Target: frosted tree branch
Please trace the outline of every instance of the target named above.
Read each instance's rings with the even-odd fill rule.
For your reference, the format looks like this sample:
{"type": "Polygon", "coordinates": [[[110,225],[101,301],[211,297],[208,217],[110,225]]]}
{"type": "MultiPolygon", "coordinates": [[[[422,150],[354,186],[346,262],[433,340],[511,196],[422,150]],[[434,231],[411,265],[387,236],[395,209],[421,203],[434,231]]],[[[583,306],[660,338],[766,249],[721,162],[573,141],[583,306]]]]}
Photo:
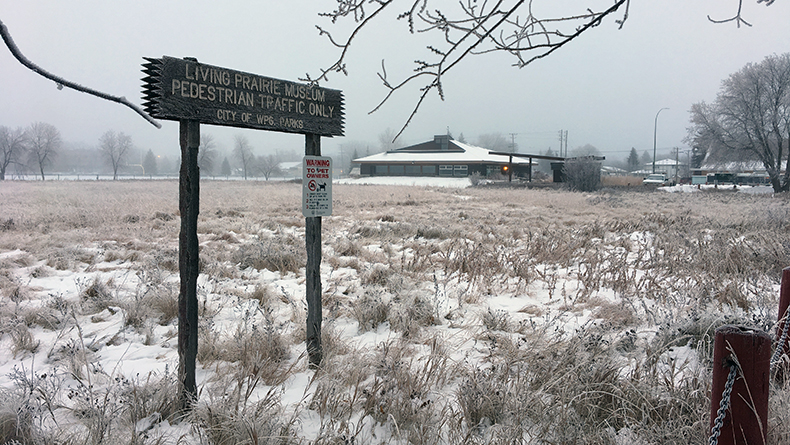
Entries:
{"type": "MultiPolygon", "coordinates": [[[[616,12],[621,6],[626,5],[625,12],[616,22],[621,28],[628,16],[629,0],[614,0],[610,7],[596,11],[590,9],[556,17],[538,17],[532,10],[532,0],[460,0],[456,7],[444,10],[430,8],[437,2],[433,0],[412,0],[404,2],[407,9],[398,15],[398,20],[406,21],[410,33],[435,33],[442,36],[435,44],[427,46],[426,58],[415,60],[414,74],[395,82],[388,80],[384,62],[378,76],[387,90],[382,100],[369,113],[377,111],[398,91],[423,78],[419,98],[396,138],[405,130],[430,92],[435,90],[440,98],[444,100],[443,77],[463,60],[471,56],[494,52],[504,52],[516,58],[513,65],[521,68],[558,50],[588,30],[600,24],[604,18],[616,12]]],[[[326,36],[331,44],[341,49],[338,59],[315,78],[308,76],[303,80],[315,83],[327,80],[332,73],[347,74],[346,59],[350,46],[381,12],[393,5],[396,0],[338,0],[335,11],[319,14],[335,23],[342,19],[352,18],[356,25],[346,39],[338,39],[325,29],[318,27],[320,34],[326,36]]]]}
{"type": "MultiPolygon", "coordinates": [[[[437,35],[432,44],[427,46],[424,58],[415,57],[414,73],[394,81],[388,78],[384,60],[378,76],[386,90],[383,98],[369,113],[377,111],[397,92],[417,82],[421,83],[416,103],[396,138],[405,130],[431,91],[435,91],[444,101],[443,77],[467,57],[496,52],[505,52],[514,58],[513,66],[523,68],[535,61],[547,57],[577,38],[590,29],[601,24],[605,18],[621,11],[615,22],[621,29],[629,16],[630,0],[610,0],[608,8],[603,1],[604,6],[575,11],[571,10],[553,15],[539,14],[533,9],[534,0],[456,0],[455,6],[439,0],[336,0],[336,10],[318,15],[330,19],[333,25],[345,19],[354,21],[355,25],[347,38],[338,38],[326,29],[317,26],[319,33],[341,51],[336,61],[313,78],[308,75],[302,80],[314,83],[328,80],[330,75],[336,73],[347,74],[346,58],[352,43],[362,37],[362,31],[381,20],[374,20],[383,11],[396,3],[406,9],[396,17],[406,22],[409,33],[433,33],[437,35]]],[[[722,20],[707,19],[715,23],[734,22],[751,26],[742,16],[743,0],[738,0],[738,8],[735,16],[722,20]]],[[[544,1],[541,7],[562,8],[561,2],[544,1]]],[[[755,0],[769,6],[776,0],[755,0]]]]}
{"type": "Polygon", "coordinates": [[[127,106],[133,110],[157,128],[161,128],[161,124],[146,113],[141,108],[130,102],[124,97],[113,96],[81,85],[67,80],[51,73],[40,67],[25,57],[16,45],[4,23],[0,20],[0,34],[12,54],[20,63],[34,72],[50,80],[54,81],[59,89],[66,87],[127,106]]]}

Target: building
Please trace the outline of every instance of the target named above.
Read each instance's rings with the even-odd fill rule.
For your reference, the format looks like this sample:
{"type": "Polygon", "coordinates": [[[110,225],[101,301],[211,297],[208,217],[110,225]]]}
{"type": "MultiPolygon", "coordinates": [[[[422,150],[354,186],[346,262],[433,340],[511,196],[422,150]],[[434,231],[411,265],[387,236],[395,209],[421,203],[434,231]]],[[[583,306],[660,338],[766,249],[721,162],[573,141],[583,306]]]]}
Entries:
{"type": "MultiPolygon", "coordinates": [[[[689,176],[688,169],[688,164],[679,161],[675,159],[664,159],[655,161],[655,173],[664,173],[668,178],[672,178],[676,177],[681,178],[689,176]]],[[[653,162],[644,164],[646,169],[652,173],[653,162]]]]}
{"type": "MultiPolygon", "coordinates": [[[[725,162],[706,162],[697,169],[692,169],[692,174],[698,178],[699,183],[718,184],[726,183],[741,184],[770,184],[770,179],[765,166],[759,161],[727,161],[725,162]]],[[[779,173],[784,176],[784,169],[779,173]]]]}
{"type": "Polygon", "coordinates": [[[491,152],[487,149],[452,140],[449,135],[437,135],[430,141],[353,160],[354,163],[359,165],[361,176],[433,176],[464,177],[475,174],[485,177],[495,174],[501,174],[527,177],[531,176],[531,166],[538,163],[531,158],[491,152]]]}
{"type": "Polygon", "coordinates": [[[279,163],[278,168],[282,173],[283,177],[288,178],[302,178],[302,161],[291,161],[289,162],[283,162],[279,163]]]}

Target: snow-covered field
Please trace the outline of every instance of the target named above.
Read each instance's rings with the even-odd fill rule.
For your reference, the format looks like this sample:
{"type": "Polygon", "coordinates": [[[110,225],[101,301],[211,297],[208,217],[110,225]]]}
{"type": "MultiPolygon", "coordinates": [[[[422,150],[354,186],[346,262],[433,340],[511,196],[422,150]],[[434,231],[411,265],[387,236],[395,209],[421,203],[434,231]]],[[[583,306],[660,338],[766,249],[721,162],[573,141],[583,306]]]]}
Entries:
{"type": "MultiPolygon", "coordinates": [[[[774,333],[781,268],[790,265],[790,210],[787,197],[709,189],[683,193],[609,191],[587,194],[561,191],[471,187],[467,178],[427,183],[340,181],[334,185],[334,215],[323,219],[323,364],[318,371],[309,370],[305,353],[304,220],[299,209],[301,185],[289,183],[207,181],[202,184],[199,232],[201,251],[198,404],[190,415],[180,418],[174,411],[177,366],[178,186],[174,181],[68,182],[0,182],[0,374],[0,443],[258,443],[483,443],[642,444],[701,443],[707,439],[712,341],[714,328],[727,323],[748,324],[774,333]]],[[[786,385],[773,384],[767,443],[790,442],[790,393],[786,385]]]]}

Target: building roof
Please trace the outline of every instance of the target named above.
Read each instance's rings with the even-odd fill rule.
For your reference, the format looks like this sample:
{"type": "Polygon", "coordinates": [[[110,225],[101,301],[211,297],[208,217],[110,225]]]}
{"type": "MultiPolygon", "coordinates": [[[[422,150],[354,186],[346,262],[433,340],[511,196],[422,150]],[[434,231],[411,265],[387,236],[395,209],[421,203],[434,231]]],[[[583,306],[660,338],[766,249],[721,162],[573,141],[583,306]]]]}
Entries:
{"type": "MultiPolygon", "coordinates": [[[[687,164],[686,163],[673,159],[664,159],[660,160],[657,160],[655,163],[656,166],[684,166],[687,164]]],[[[651,166],[653,165],[652,161],[645,164],[643,165],[651,166]]]]}
{"type": "Polygon", "coordinates": [[[277,166],[282,170],[287,170],[295,168],[301,168],[302,164],[302,161],[290,161],[288,162],[282,162],[277,166]]]}
{"type": "MultiPolygon", "coordinates": [[[[364,157],[353,160],[354,163],[375,163],[379,164],[396,163],[428,163],[432,164],[445,163],[499,164],[503,165],[509,163],[509,158],[501,155],[492,155],[487,149],[453,140],[446,136],[436,136],[434,140],[414,145],[364,157]]],[[[529,165],[529,159],[525,158],[513,157],[512,164],[518,164],[529,165]]]]}
{"type": "Polygon", "coordinates": [[[698,169],[694,170],[714,171],[723,172],[765,172],[766,168],[761,161],[732,161],[730,162],[707,162],[698,169]]]}

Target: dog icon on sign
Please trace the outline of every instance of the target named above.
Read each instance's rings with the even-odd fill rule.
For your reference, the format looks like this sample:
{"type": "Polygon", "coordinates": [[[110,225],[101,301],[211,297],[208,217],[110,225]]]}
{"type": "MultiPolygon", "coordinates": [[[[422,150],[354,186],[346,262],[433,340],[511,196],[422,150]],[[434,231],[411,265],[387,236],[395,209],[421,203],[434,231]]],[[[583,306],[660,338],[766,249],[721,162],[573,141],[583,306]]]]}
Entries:
{"type": "Polygon", "coordinates": [[[318,183],[318,191],[326,191],[326,183],[318,183]]]}

